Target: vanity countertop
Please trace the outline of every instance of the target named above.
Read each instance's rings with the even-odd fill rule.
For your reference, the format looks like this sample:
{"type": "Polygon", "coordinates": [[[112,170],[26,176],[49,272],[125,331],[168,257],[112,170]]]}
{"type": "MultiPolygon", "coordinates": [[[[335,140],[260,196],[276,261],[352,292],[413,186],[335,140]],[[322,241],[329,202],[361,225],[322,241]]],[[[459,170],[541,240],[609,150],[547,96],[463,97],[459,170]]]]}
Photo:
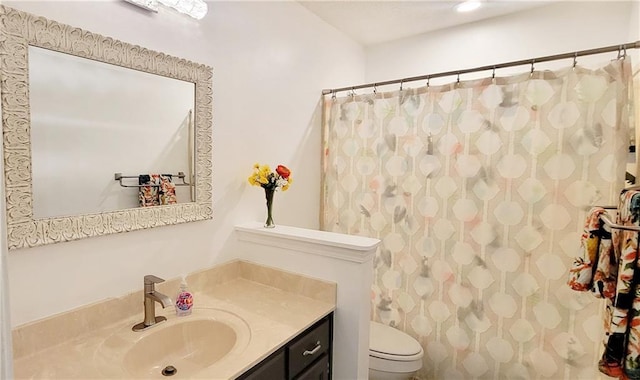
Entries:
{"type": "MultiPolygon", "coordinates": [[[[160,329],[162,324],[169,324],[216,315],[228,315],[245,326],[238,335],[236,346],[232,352],[211,366],[186,377],[191,378],[228,379],[237,377],[335,309],[336,284],[242,261],[235,261],[188,276],[187,280],[194,295],[194,308],[191,316],[175,317],[174,307],[156,308],[156,316],[166,316],[168,320],[144,332],[132,332],[131,327],[142,320],[142,292],[137,292],[116,300],[109,300],[14,328],[14,370],[16,379],[31,378],[85,379],[90,378],[135,378],[124,368],[125,353],[130,346],[129,341],[140,340],[154,329],[160,329]],[[129,305],[136,305],[139,311],[128,316],[126,310],[129,305]],[[113,320],[105,319],[105,315],[115,315],[113,320]]],[[[158,285],[158,290],[173,298],[178,280],[174,280],[158,285]]],[[[186,378],[179,371],[173,378],[186,378]]],[[[158,373],[150,378],[167,378],[158,373]]]]}

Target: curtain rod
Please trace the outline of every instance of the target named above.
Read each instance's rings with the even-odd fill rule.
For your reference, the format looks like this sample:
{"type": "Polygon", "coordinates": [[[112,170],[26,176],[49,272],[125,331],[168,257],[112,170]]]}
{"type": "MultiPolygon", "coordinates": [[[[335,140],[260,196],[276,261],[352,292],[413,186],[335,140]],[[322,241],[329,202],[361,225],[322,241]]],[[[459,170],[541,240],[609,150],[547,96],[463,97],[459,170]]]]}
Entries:
{"type": "Polygon", "coordinates": [[[640,40],[629,43],[579,51],[569,53],[559,54],[522,60],[508,62],[499,64],[482,66],[469,69],[450,71],[426,75],[416,76],[393,80],[379,82],[375,82],[353,86],[322,90],[322,94],[326,95],[339,92],[379,86],[423,80],[429,80],[433,78],[465,74],[475,72],[493,70],[495,76],[495,70],[503,68],[530,64],[533,72],[533,65],[537,63],[563,59],[574,58],[574,64],[577,57],[618,51],[618,58],[626,56],[626,49],[640,49],[640,40]]]}

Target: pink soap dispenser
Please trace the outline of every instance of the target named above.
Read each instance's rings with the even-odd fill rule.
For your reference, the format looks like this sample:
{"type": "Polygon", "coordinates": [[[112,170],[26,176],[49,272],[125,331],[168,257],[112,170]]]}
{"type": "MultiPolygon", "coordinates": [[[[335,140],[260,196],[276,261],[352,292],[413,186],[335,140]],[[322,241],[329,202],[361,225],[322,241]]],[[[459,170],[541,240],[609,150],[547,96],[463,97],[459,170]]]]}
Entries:
{"type": "Polygon", "coordinates": [[[186,277],[183,277],[181,282],[180,289],[177,294],[175,303],[177,316],[186,316],[192,314],[193,300],[193,295],[189,291],[187,287],[186,277]]]}

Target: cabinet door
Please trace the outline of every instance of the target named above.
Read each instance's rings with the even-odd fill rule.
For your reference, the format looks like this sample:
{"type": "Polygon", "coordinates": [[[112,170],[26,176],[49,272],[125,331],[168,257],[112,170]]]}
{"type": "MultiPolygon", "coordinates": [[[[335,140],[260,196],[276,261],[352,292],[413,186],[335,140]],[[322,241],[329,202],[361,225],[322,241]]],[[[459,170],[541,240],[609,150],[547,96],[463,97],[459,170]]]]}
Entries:
{"type": "Polygon", "coordinates": [[[281,350],[263,361],[247,373],[239,377],[239,379],[246,380],[286,380],[286,367],[284,350],[281,350]]]}
{"type": "Polygon", "coordinates": [[[329,366],[328,355],[324,354],[317,362],[308,368],[299,375],[295,380],[329,380],[329,366]]]}

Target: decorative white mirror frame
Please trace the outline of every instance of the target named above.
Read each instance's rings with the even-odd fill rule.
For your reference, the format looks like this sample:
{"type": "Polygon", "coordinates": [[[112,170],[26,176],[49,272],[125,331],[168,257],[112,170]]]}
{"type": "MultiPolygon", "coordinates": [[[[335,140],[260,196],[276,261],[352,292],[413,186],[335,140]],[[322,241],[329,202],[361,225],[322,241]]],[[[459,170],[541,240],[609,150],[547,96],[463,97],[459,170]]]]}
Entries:
{"type": "Polygon", "coordinates": [[[0,6],[0,67],[4,160],[5,190],[7,214],[7,237],[9,249],[30,247],[110,234],[207,219],[212,219],[212,133],[212,68],[207,66],[153,51],[30,14],[5,6],[0,6]],[[28,45],[52,50],[140,71],[195,83],[194,123],[195,133],[195,202],[63,217],[34,219],[32,203],[32,177],[28,61],[28,45]]]}

